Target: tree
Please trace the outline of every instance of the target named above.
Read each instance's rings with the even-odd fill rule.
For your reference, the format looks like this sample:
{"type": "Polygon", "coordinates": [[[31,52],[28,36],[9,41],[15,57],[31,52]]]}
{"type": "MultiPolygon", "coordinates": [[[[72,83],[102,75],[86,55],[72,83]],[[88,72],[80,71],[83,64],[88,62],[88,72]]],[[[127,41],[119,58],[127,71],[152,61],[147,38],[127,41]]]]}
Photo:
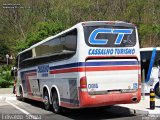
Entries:
{"type": "Polygon", "coordinates": [[[9,49],[7,46],[8,45],[6,45],[2,42],[0,42],[0,59],[2,60],[6,59],[6,56],[5,58],[6,54],[8,54],[10,50],[9,49]]]}

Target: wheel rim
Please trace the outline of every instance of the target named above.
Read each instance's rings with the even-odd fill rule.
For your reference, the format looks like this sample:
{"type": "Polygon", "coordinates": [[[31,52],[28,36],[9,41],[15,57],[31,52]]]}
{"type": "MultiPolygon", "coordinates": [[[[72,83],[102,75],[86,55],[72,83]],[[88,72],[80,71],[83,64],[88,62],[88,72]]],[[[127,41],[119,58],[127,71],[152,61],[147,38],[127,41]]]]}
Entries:
{"type": "Polygon", "coordinates": [[[44,97],[44,102],[45,106],[48,106],[48,96],[46,94],[44,97]]]}

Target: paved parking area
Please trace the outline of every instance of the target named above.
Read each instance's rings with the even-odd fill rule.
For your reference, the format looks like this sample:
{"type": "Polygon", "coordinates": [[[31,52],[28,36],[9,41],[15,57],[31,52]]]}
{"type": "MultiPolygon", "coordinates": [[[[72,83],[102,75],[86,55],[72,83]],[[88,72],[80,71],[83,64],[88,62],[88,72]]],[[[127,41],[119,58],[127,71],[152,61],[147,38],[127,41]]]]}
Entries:
{"type": "Polygon", "coordinates": [[[158,114],[160,117],[160,98],[156,97],[155,100],[155,109],[153,110],[150,109],[150,96],[145,95],[147,96],[142,97],[140,103],[136,104],[121,104],[120,106],[128,108],[135,112],[137,113],[135,114],[151,114],[149,115],[154,114],[158,114]]]}
{"type": "Polygon", "coordinates": [[[0,103],[0,119],[2,120],[13,117],[15,119],[21,119],[25,120],[29,119],[48,120],[85,120],[85,119],[98,120],[102,119],[107,120],[111,120],[109,119],[116,120],[142,120],[142,116],[136,116],[132,114],[129,113],[121,114],[121,111],[119,111],[119,115],[117,112],[111,111],[106,108],[93,108],[85,109],[71,110],[67,113],[63,114],[56,114],[51,111],[47,111],[43,109],[43,104],[40,102],[33,101],[31,100],[27,100],[27,102],[23,102],[16,100],[1,100],[0,103]],[[17,118],[18,117],[20,118],[17,118]]]}
{"type": "Polygon", "coordinates": [[[13,88],[0,88],[0,94],[12,94],[13,90],[13,88]]]}
{"type": "Polygon", "coordinates": [[[83,119],[81,120],[88,119],[97,120],[102,119],[111,120],[109,119],[116,120],[151,120],[149,119],[159,120],[160,118],[160,99],[156,97],[156,109],[154,110],[150,110],[149,107],[149,96],[145,96],[145,98],[142,98],[141,102],[137,104],[123,104],[121,105],[103,108],[94,108],[84,109],[72,110],[68,113],[63,114],[59,115],[54,113],[51,111],[47,111],[43,109],[43,104],[40,102],[29,100],[26,101],[28,102],[23,102],[16,100],[16,98],[15,94],[12,94],[12,88],[7,88],[5,89],[0,89],[0,120],[6,120],[8,114],[8,116],[13,115],[12,117],[17,117],[25,119],[31,119],[50,120],[72,120],[79,119],[77,120],[83,119]],[[16,116],[19,115],[21,116],[16,116]]]}

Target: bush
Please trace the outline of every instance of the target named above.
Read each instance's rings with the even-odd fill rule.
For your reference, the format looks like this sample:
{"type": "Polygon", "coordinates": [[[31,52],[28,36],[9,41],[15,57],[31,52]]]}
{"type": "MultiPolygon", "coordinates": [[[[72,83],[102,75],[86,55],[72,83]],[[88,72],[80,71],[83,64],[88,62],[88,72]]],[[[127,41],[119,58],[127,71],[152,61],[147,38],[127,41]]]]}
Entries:
{"type": "Polygon", "coordinates": [[[6,80],[7,81],[12,81],[13,79],[12,75],[11,77],[11,72],[9,71],[5,71],[5,72],[2,77],[2,79],[6,80]]]}
{"type": "Polygon", "coordinates": [[[0,74],[0,87],[3,88],[7,88],[11,86],[12,84],[13,86],[13,77],[11,75],[10,71],[1,71],[0,74]]]}
{"type": "Polygon", "coordinates": [[[9,81],[2,79],[0,81],[0,87],[3,88],[7,88],[11,86],[12,84],[13,86],[13,83],[9,81]]]}

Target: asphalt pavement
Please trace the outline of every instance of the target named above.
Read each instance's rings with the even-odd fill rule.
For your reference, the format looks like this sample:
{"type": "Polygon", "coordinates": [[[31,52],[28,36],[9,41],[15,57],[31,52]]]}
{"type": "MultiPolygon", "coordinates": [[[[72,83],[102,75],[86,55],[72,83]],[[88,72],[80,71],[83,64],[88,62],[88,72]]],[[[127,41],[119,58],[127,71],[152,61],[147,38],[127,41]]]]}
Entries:
{"type": "MultiPolygon", "coordinates": [[[[18,120],[16,119],[23,120],[32,120],[36,119],[41,120],[160,120],[160,114],[159,112],[158,116],[153,114],[151,116],[144,114],[132,114],[136,111],[132,108],[139,109],[137,108],[141,108],[141,106],[146,106],[146,101],[141,103],[145,103],[144,104],[126,105],[115,106],[99,108],[76,109],[71,110],[70,111],[64,114],[56,114],[51,111],[53,110],[48,111],[44,110],[43,105],[41,102],[34,101],[32,100],[28,100],[25,102],[23,102],[16,100],[15,94],[12,94],[12,88],[7,88],[5,89],[0,89],[0,120],[18,120]]],[[[157,105],[159,106],[159,102],[156,103],[158,103],[157,105]]],[[[149,101],[146,99],[145,99],[145,100],[149,101]]]]}
{"type": "Polygon", "coordinates": [[[111,108],[94,108],[69,110],[70,111],[64,114],[56,114],[51,111],[47,111],[43,109],[43,104],[40,102],[29,100],[25,101],[27,102],[23,102],[16,100],[1,100],[0,103],[0,119],[2,120],[6,120],[13,119],[18,120],[16,119],[22,120],[20,119],[26,120],[30,119],[31,120],[35,119],[42,120],[90,120],[113,120],[142,120],[142,117],[144,116],[136,116],[132,114],[128,113],[122,114],[120,110],[119,113],[113,111],[107,110],[111,108]]]}

